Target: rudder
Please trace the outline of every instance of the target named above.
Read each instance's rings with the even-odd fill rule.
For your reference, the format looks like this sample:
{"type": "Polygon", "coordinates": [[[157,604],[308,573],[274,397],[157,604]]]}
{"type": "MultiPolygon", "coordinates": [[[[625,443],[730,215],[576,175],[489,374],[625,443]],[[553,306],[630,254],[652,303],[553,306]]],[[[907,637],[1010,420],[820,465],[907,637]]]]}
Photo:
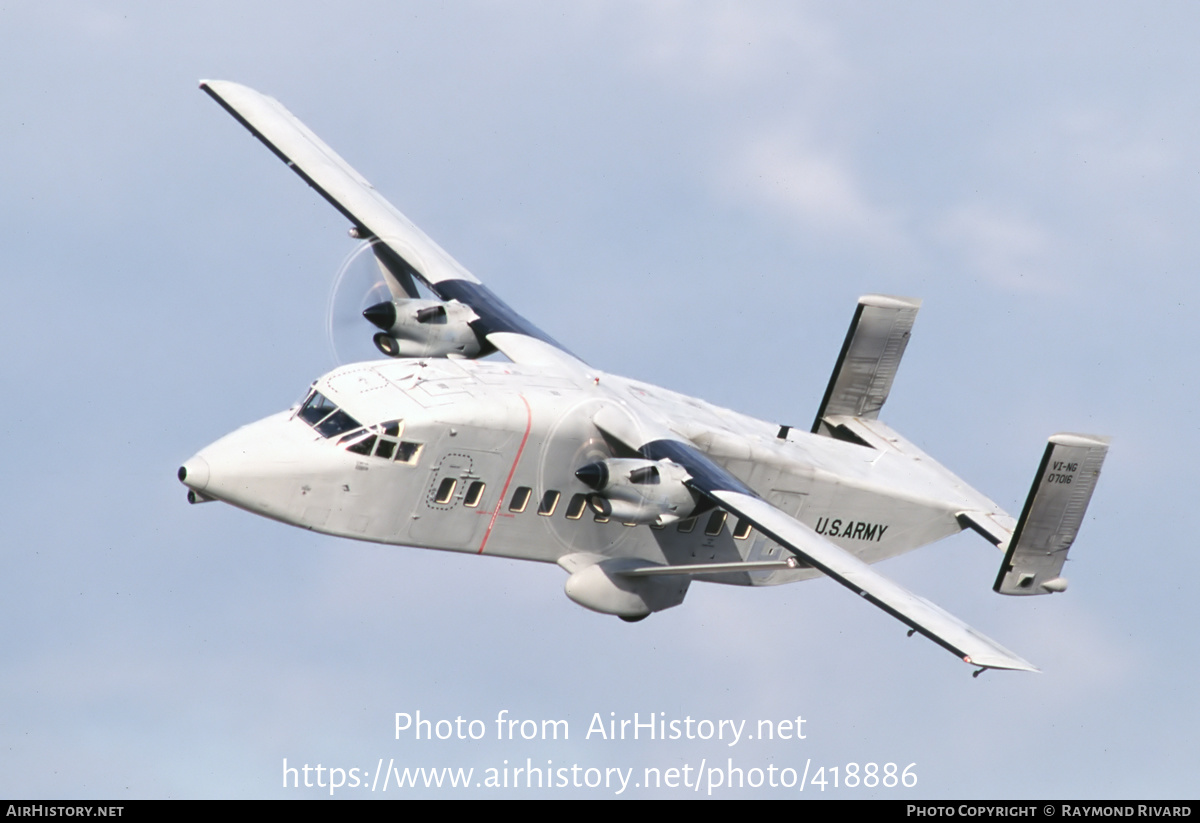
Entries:
{"type": "Polygon", "coordinates": [[[1064,591],[1068,582],[1061,576],[1069,549],[1078,533],[1097,482],[1110,440],[1106,437],[1066,433],[1060,433],[1050,437],[1034,482],[1009,544],[994,587],[995,592],[1010,595],[1037,595],[1064,591]]]}
{"type": "Polygon", "coordinates": [[[859,299],[856,311],[811,430],[813,433],[836,437],[837,424],[830,418],[876,419],[889,393],[901,359],[906,348],[921,301],[917,299],[879,295],[866,295],[859,299]]]}

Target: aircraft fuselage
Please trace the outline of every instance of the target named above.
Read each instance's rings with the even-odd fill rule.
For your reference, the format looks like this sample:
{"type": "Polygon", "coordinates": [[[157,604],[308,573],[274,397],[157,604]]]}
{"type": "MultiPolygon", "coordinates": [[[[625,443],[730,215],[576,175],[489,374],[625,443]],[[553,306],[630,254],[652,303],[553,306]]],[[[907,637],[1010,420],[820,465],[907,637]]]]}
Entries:
{"type": "MultiPolygon", "coordinates": [[[[914,475],[918,460],[795,430],[780,438],[780,427],[657,387],[598,372],[584,376],[493,361],[422,359],[360,363],[336,369],[312,385],[327,405],[314,413],[299,406],[242,428],[203,450],[183,467],[184,482],[202,498],[215,498],[283,522],[333,535],[375,542],[551,562],[574,553],[636,558],[659,564],[782,560],[787,554],[773,541],[716,508],[662,528],[607,520],[585,504],[590,489],[573,474],[580,466],[617,455],[593,421],[601,410],[626,415],[631,426],[654,419],[696,443],[710,458],[788,513],[856,556],[872,563],[916,548],[961,530],[954,513],[972,502],[946,483],[940,465],[914,475]],[[354,419],[337,427],[304,417],[335,419],[332,407],[354,419]],[[671,409],[688,410],[672,419],[671,409]]],[[[705,574],[700,579],[742,585],[769,585],[818,576],[811,568],[705,574]]]]}

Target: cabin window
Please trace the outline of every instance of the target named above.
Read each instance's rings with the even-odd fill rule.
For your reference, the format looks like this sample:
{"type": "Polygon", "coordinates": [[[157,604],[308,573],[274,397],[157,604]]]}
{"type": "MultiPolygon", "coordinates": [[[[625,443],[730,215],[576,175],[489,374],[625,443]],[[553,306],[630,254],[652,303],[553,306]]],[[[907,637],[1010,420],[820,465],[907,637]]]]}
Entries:
{"type": "Polygon", "coordinates": [[[548,490],[544,494],[539,504],[538,510],[538,514],[544,516],[551,516],[555,510],[560,498],[560,492],[556,491],[548,490]]]}
{"type": "Polygon", "coordinates": [[[720,534],[724,526],[726,519],[726,512],[719,510],[713,512],[709,519],[704,533],[709,536],[714,536],[720,534]]]}
{"type": "Polygon", "coordinates": [[[519,513],[525,510],[531,496],[532,489],[528,487],[518,487],[514,493],[509,504],[509,511],[519,513]]]}
{"type": "Polygon", "coordinates": [[[466,507],[477,507],[481,500],[485,487],[485,483],[477,480],[470,483],[465,494],[463,504],[466,507]]]}
{"type": "Polygon", "coordinates": [[[444,478],[439,485],[435,498],[435,503],[444,505],[450,502],[453,497],[457,482],[455,478],[444,478]]]}
{"type": "Polygon", "coordinates": [[[586,495],[581,493],[576,493],[570,500],[566,510],[566,518],[572,520],[577,520],[581,518],[586,508],[586,495]]]}

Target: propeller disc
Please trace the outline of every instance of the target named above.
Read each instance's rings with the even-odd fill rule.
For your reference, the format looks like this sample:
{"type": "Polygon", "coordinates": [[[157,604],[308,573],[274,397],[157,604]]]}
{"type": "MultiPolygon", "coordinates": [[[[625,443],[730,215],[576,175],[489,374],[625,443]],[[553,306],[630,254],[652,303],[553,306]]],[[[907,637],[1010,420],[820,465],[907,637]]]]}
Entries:
{"type": "Polygon", "coordinates": [[[339,366],[347,363],[379,359],[383,356],[374,345],[372,337],[379,330],[363,316],[363,311],[372,305],[391,300],[392,296],[372,252],[372,243],[364,240],[343,261],[333,281],[328,300],[326,316],[326,336],[331,356],[335,364],[339,366]]]}

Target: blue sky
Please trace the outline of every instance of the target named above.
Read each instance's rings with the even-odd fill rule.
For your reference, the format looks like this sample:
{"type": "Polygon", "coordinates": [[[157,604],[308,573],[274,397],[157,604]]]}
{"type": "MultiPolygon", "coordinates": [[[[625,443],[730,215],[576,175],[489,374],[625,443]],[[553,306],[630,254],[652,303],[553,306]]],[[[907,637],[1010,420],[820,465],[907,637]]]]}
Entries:
{"type": "MultiPolygon", "coordinates": [[[[0,166],[1,325],[10,422],[1,507],[7,527],[0,585],[0,794],[47,797],[271,797],[309,794],[281,788],[282,762],[365,769],[380,762],[487,769],[507,761],[640,769],[733,761],[740,768],[915,762],[915,788],[826,790],[833,797],[1194,797],[1198,612],[1189,461],[1197,452],[1194,373],[1200,114],[1195,97],[1197,12],[1192,4],[903,4],[536,3],[204,5],[48,2],[0,10],[4,158],[0,166]],[[590,363],[778,422],[809,424],[860,293],[916,295],[925,301],[884,419],[1001,504],[1018,511],[1048,434],[1070,430],[1113,435],[1113,449],[1068,570],[1070,592],[1029,602],[990,592],[1000,554],[969,534],[886,563],[882,570],[1042,667],[1043,673],[981,676],[826,580],[763,591],[695,585],[683,605],[632,627],[567,601],[559,568],[362,544],[308,534],[221,505],[189,507],[174,474],[178,464],[223,433],[292,404],[331,363],[323,330],[331,280],[352,246],[343,220],[196,88],[201,77],[238,80],[279,98],[489,287],[590,363]],[[741,720],[806,718],[804,741],[584,741],[594,713],[741,720]],[[394,740],[394,713],[490,720],[506,708],[512,717],[569,720],[570,742],[394,740]]],[[[481,796],[610,796],[608,789],[507,790],[481,796]]],[[[802,795],[763,788],[721,796],[802,795]]],[[[682,790],[639,790],[634,796],[681,796],[682,790]]]]}

